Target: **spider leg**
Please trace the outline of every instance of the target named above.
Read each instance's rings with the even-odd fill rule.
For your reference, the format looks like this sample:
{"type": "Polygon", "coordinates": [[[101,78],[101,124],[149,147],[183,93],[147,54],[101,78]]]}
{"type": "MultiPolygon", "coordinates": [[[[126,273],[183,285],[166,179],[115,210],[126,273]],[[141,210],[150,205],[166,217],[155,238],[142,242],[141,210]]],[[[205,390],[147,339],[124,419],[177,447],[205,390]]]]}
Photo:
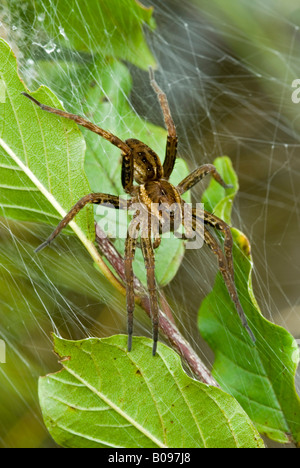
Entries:
{"type": "Polygon", "coordinates": [[[165,94],[158,85],[156,81],[155,81],[153,69],[149,67],[150,82],[152,87],[156,93],[162,110],[164,119],[168,133],[167,139],[166,152],[165,159],[163,165],[164,178],[167,179],[169,178],[173,170],[176,158],[178,138],[176,133],[176,129],[172,118],[168,103],[167,98],[165,94]]]}
{"type": "Polygon", "coordinates": [[[69,113],[65,111],[48,106],[41,103],[34,98],[28,94],[24,92],[20,93],[22,94],[33,102],[43,110],[48,111],[46,112],[52,113],[76,122],[76,123],[101,136],[105,139],[109,141],[114,145],[121,149],[124,153],[128,153],[131,151],[128,145],[111,133],[101,128],[84,118],[78,115],[69,113]]]}
{"type": "Polygon", "coordinates": [[[128,351],[131,351],[132,346],[133,324],[133,315],[135,306],[134,287],[134,282],[133,269],[132,264],[134,259],[137,242],[136,237],[138,230],[139,232],[140,226],[131,221],[128,229],[127,236],[125,243],[124,265],[125,269],[126,291],[127,309],[128,331],[128,351]]]}
{"type": "Polygon", "coordinates": [[[74,121],[79,125],[84,127],[93,132],[99,135],[117,147],[122,151],[122,182],[124,190],[128,193],[130,193],[132,188],[133,182],[133,160],[132,151],[128,145],[116,136],[109,132],[103,129],[84,118],[78,115],[69,113],[65,111],[48,106],[41,103],[27,93],[22,92],[22,94],[29,99],[43,110],[48,112],[65,118],[74,121]]]}
{"type": "Polygon", "coordinates": [[[155,237],[153,244],[153,248],[154,250],[158,248],[160,246],[161,242],[161,237],[158,233],[155,237]]]}
{"type": "Polygon", "coordinates": [[[235,305],[236,309],[241,320],[242,324],[247,331],[253,342],[257,341],[256,340],[253,333],[248,324],[247,319],[244,312],[238,297],[238,294],[233,280],[230,272],[226,264],[226,260],[222,250],[212,235],[204,228],[204,241],[217,257],[218,259],[219,269],[222,275],[228,291],[232,300],[235,305]]]}
{"type": "Polygon", "coordinates": [[[225,183],[221,176],[216,169],[212,164],[206,164],[196,169],[192,172],[184,179],[179,183],[177,187],[176,187],[180,194],[184,193],[190,189],[201,180],[205,176],[210,173],[213,177],[220,185],[226,189],[234,187],[233,186],[225,183]]]}
{"type": "Polygon", "coordinates": [[[152,351],[153,357],[156,353],[158,337],[159,316],[159,312],[157,294],[155,275],[155,261],[153,248],[150,235],[144,238],[142,234],[141,239],[141,243],[142,251],[144,258],[147,275],[147,285],[150,298],[150,304],[152,320],[153,330],[153,347],[152,351]]]}
{"type": "MultiPolygon", "coordinates": [[[[153,248],[154,250],[158,248],[160,246],[161,242],[161,238],[162,237],[159,236],[155,237],[153,244],[153,248]]],[[[140,242],[136,242],[136,247],[141,248],[141,244],[140,242]]]]}
{"type": "Polygon", "coordinates": [[[106,205],[109,207],[113,207],[117,209],[127,209],[130,204],[130,200],[123,200],[116,196],[111,195],[107,194],[97,193],[91,193],[81,198],[71,209],[68,213],[61,221],[56,228],[45,242],[38,247],[35,251],[36,252],[41,250],[52,242],[57,235],[62,231],[62,229],[68,225],[78,213],[83,208],[89,203],[102,205],[106,205]]]}
{"type": "MultiPolygon", "coordinates": [[[[231,275],[233,281],[234,279],[234,272],[232,252],[233,244],[232,234],[230,228],[230,226],[221,219],[214,215],[204,210],[204,223],[209,225],[221,232],[224,236],[224,250],[228,268],[231,275]]],[[[191,211],[196,218],[196,210],[194,209],[191,211]]]]}
{"type": "MultiPolygon", "coordinates": [[[[255,343],[256,340],[254,335],[248,324],[246,317],[239,299],[238,295],[232,275],[227,263],[227,260],[221,248],[211,233],[204,227],[204,242],[212,251],[217,257],[218,261],[219,269],[223,277],[226,286],[230,296],[234,304],[239,316],[243,326],[247,331],[253,342],[255,343]]],[[[193,216],[193,229],[196,230],[197,226],[197,220],[195,216],[193,216]]]]}

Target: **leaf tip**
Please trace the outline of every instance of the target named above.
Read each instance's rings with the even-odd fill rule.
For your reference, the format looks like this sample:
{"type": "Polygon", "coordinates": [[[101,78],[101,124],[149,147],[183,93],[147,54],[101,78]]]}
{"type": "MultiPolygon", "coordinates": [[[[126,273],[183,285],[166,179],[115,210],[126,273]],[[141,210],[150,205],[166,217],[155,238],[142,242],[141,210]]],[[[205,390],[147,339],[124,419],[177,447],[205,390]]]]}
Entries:
{"type": "Polygon", "coordinates": [[[251,246],[249,240],[245,234],[240,231],[235,230],[237,231],[237,235],[235,236],[235,240],[237,244],[246,257],[250,258],[251,256],[251,246]]]}

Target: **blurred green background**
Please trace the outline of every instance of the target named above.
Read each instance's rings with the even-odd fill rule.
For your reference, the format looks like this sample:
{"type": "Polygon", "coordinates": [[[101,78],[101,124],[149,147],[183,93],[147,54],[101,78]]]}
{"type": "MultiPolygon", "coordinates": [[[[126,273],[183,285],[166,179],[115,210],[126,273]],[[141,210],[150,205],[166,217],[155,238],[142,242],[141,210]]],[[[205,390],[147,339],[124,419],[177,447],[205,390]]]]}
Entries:
{"type": "MultiPolygon", "coordinates": [[[[154,6],[153,21],[144,27],[148,45],[157,63],[157,79],[167,94],[179,137],[179,153],[188,163],[191,170],[222,155],[229,155],[239,178],[240,187],[233,213],[234,224],[250,238],[254,263],[254,290],[263,314],[270,320],[287,328],[295,337],[300,339],[299,270],[300,265],[299,238],[299,182],[300,164],[299,151],[300,105],[292,102],[292,81],[300,77],[300,8],[295,0],[278,1],[165,0],[142,3],[147,6],[154,6]]],[[[74,339],[92,335],[103,336],[126,331],[125,301],[95,269],[79,242],[71,236],[62,236],[53,248],[38,256],[33,255],[33,249],[51,230],[47,227],[0,218],[0,337],[6,344],[6,364],[0,364],[0,447],[56,447],[43,425],[37,398],[37,378],[58,369],[57,359],[52,350],[50,333],[55,330],[65,337],[74,339]]],[[[78,27],[71,14],[64,19],[71,29],[66,32],[59,20],[56,2],[0,1],[0,36],[10,43],[18,59],[22,78],[32,91],[43,83],[51,88],[71,111],[80,111],[86,86],[100,86],[91,80],[90,64],[101,60],[101,52],[94,47],[96,41],[88,24],[83,24],[89,41],[84,51],[77,52],[75,40],[67,46],[64,34],[78,39],[78,27]]],[[[165,290],[181,329],[209,367],[213,361],[213,356],[194,326],[201,301],[211,289],[216,271],[215,261],[207,250],[187,251],[178,275],[165,290]]],[[[163,125],[149,84],[148,75],[134,60],[134,52],[129,44],[126,62],[134,84],[128,101],[133,110],[147,121],[163,125]]],[[[138,311],[136,333],[151,334],[149,321],[138,311]]],[[[92,1],[96,19],[101,16],[101,2],[92,1]]],[[[194,200],[200,200],[205,182],[193,191],[194,200]]],[[[132,12],[128,11],[124,21],[128,21],[132,12]]],[[[151,61],[151,53],[144,60],[151,61]]]]}

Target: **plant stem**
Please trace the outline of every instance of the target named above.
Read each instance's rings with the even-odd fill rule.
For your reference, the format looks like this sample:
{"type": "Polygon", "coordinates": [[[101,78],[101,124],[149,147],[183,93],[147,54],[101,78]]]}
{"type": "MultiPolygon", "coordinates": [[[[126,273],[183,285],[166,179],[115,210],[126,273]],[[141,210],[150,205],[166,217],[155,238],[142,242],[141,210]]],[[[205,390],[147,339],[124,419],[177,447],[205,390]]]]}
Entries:
{"type": "MultiPolygon", "coordinates": [[[[219,387],[218,383],[214,379],[209,371],[187,341],[181,334],[176,326],[170,307],[163,293],[160,291],[161,301],[161,306],[159,310],[159,325],[161,330],[168,339],[171,345],[180,355],[193,373],[196,378],[202,382],[212,386],[219,387]]],[[[98,225],[96,223],[96,240],[102,253],[117,273],[121,280],[125,282],[125,272],[123,259],[119,253],[98,225]]],[[[134,286],[136,294],[136,301],[145,311],[151,319],[150,300],[144,287],[137,277],[134,275],[134,286]]]]}

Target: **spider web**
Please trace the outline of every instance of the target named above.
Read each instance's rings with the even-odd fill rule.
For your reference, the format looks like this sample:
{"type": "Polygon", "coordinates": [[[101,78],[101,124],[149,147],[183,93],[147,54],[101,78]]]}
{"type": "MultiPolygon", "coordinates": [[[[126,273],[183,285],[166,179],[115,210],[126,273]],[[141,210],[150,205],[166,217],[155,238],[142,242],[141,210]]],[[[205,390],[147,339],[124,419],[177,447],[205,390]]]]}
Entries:
{"type": "MultiPolygon", "coordinates": [[[[157,80],[166,92],[179,137],[179,153],[191,170],[204,163],[212,163],[216,156],[229,155],[239,178],[240,190],[234,204],[233,224],[246,234],[251,244],[254,263],[253,281],[255,294],[264,316],[287,329],[300,340],[299,268],[300,254],[298,245],[300,221],[299,202],[299,104],[292,101],[292,81],[300,77],[299,56],[300,26],[300,10],[295,1],[290,0],[279,6],[275,1],[253,2],[241,1],[234,14],[220,14],[219,2],[156,0],[144,4],[153,6],[157,29],[146,32],[148,44],[158,64],[157,80]]],[[[6,364],[0,364],[2,395],[0,406],[0,445],[5,446],[51,446],[52,442],[44,428],[38,408],[36,386],[38,376],[57,369],[57,360],[51,350],[50,331],[75,339],[91,336],[105,336],[126,331],[126,304],[106,282],[101,283],[88,256],[74,237],[62,236],[57,249],[51,249],[40,258],[32,255],[33,241],[45,239],[46,227],[13,222],[2,217],[0,221],[1,265],[1,338],[6,346],[6,364]]],[[[21,74],[27,85],[32,90],[43,84],[50,86],[70,111],[77,108],[85,91],[75,66],[70,66],[57,38],[65,33],[53,16],[54,37],[45,37],[40,34],[45,16],[28,10],[26,2],[10,2],[17,7],[16,13],[2,0],[0,7],[0,36],[10,42],[21,66],[21,74]],[[47,73],[47,65],[55,62],[66,82],[66,89],[59,88],[47,73]],[[34,18],[30,43],[27,38],[29,13],[34,18]],[[42,56],[45,62],[43,70],[37,65],[42,56]]],[[[209,252],[203,249],[199,251],[187,251],[177,276],[165,289],[184,334],[209,367],[213,362],[213,354],[195,329],[199,306],[212,287],[217,268],[209,252]]],[[[162,126],[155,98],[150,91],[147,73],[128,63],[133,81],[132,93],[128,99],[131,109],[146,120],[162,126]]],[[[149,320],[138,314],[135,320],[135,333],[152,336],[149,320]]],[[[193,190],[193,199],[199,201],[206,182],[193,190]]],[[[82,63],[83,57],[72,50],[73,63],[82,63]]],[[[105,129],[105,122],[98,122],[105,129]]],[[[102,86],[98,80],[94,86],[102,86]]]]}

